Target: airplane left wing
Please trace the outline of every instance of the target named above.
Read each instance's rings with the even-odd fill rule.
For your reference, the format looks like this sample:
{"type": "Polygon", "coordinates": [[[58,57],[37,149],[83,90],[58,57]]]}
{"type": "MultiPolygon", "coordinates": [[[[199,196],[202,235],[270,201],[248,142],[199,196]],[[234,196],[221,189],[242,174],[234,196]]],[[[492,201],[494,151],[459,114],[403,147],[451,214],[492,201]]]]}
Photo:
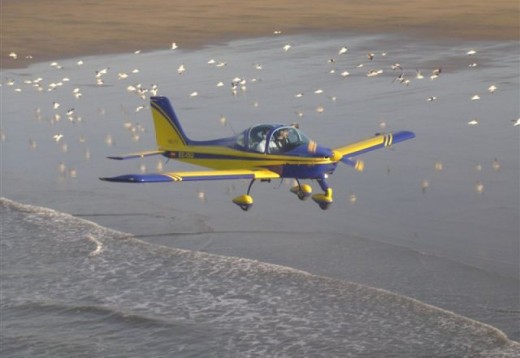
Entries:
{"type": "Polygon", "coordinates": [[[166,173],[134,174],[120,175],[122,176],[100,178],[101,180],[114,182],[133,183],[147,183],[168,182],[191,181],[219,180],[242,179],[275,179],[280,177],[280,175],[272,171],[265,169],[260,169],[256,170],[223,170],[201,171],[174,172],[166,173]]]}

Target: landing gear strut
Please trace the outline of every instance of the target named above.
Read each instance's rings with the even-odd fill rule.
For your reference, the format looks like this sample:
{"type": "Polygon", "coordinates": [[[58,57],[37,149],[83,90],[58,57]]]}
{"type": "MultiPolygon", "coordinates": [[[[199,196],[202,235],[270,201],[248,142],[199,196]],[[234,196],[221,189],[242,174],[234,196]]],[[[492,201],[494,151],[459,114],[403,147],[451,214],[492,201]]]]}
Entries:
{"type": "Polygon", "coordinates": [[[311,196],[312,190],[311,186],[307,184],[302,185],[298,179],[296,177],[297,184],[299,184],[295,186],[290,189],[291,192],[297,195],[298,198],[303,201],[307,199],[311,196]]]}
{"type": "Polygon", "coordinates": [[[237,197],[232,200],[235,204],[239,206],[243,211],[247,211],[251,208],[253,204],[253,200],[252,196],[249,195],[253,184],[255,181],[255,179],[252,179],[249,185],[247,192],[248,193],[237,197]]]}

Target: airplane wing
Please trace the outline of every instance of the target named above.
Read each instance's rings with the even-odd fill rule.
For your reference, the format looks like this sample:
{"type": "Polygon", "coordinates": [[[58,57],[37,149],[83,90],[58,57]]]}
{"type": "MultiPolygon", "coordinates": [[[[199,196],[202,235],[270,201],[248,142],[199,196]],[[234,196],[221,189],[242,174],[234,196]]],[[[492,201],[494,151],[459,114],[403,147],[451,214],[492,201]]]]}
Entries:
{"type": "Polygon", "coordinates": [[[350,160],[349,158],[375,150],[393,145],[393,144],[414,138],[415,134],[409,131],[401,131],[399,132],[382,134],[341,147],[336,148],[332,150],[339,153],[343,156],[342,160],[348,164],[350,160]]]}
{"type": "Polygon", "coordinates": [[[221,170],[199,171],[176,172],[164,173],[136,174],[130,174],[100,179],[105,181],[129,183],[148,183],[167,182],[190,181],[219,180],[242,179],[275,179],[280,177],[280,175],[272,171],[265,169],[260,169],[256,170],[221,170]]]}
{"type": "Polygon", "coordinates": [[[164,151],[154,150],[149,150],[151,151],[147,151],[132,153],[119,156],[110,156],[108,157],[109,159],[122,160],[147,157],[149,156],[160,155],[164,153],[164,151]]]}

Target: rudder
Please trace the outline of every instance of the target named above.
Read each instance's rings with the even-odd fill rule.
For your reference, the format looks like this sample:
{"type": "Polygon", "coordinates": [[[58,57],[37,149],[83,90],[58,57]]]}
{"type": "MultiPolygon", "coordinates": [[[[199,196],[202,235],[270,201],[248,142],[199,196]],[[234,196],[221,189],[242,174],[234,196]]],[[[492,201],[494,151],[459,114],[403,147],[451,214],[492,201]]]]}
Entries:
{"type": "Polygon", "coordinates": [[[185,134],[169,100],[167,97],[161,97],[155,96],[150,98],[150,102],[156,137],[157,146],[159,150],[168,150],[175,148],[183,147],[189,145],[190,141],[185,134]]]}

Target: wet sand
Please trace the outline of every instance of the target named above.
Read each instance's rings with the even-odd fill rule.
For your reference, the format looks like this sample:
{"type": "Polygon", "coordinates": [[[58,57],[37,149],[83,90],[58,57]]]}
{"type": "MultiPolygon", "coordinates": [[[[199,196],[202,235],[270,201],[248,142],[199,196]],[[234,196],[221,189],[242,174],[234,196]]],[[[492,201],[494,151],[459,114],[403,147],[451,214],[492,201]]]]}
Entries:
{"type": "Polygon", "coordinates": [[[130,2],[123,0],[99,1],[41,0],[1,0],[1,68],[20,68],[35,62],[80,56],[169,48],[173,42],[184,48],[196,48],[206,45],[240,38],[270,35],[275,31],[281,31],[285,34],[325,31],[343,31],[369,33],[395,32],[431,37],[482,40],[513,40],[519,38],[519,2],[514,0],[499,0],[491,2],[482,0],[452,0],[448,7],[428,0],[419,0],[412,2],[397,0],[351,1],[327,0],[318,2],[306,0],[275,1],[271,0],[247,2],[235,1],[219,1],[217,7],[214,1],[198,0],[187,2],[160,0],[152,0],[144,2],[130,2]],[[19,56],[16,60],[8,55],[13,52],[19,56]]]}

